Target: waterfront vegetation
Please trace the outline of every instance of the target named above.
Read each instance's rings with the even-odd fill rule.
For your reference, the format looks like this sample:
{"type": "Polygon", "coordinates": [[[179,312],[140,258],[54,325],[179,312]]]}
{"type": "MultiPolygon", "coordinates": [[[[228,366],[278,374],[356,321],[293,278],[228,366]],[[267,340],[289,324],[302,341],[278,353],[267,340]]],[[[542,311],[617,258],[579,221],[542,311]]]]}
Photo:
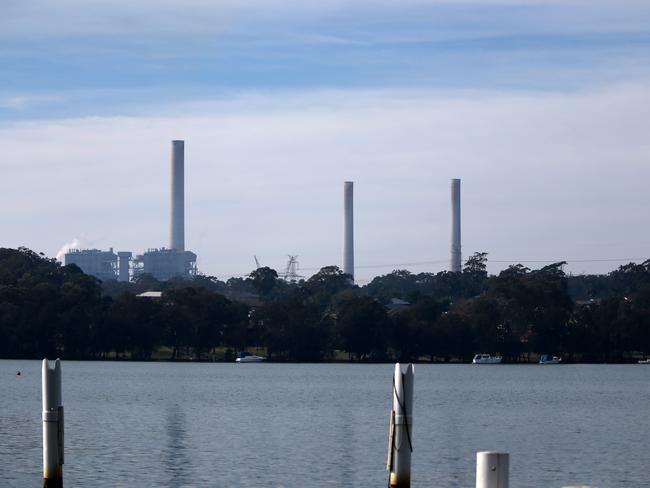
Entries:
{"type": "Polygon", "coordinates": [[[462,272],[412,273],[401,269],[376,278],[364,286],[357,286],[335,266],[325,267],[308,279],[297,283],[285,283],[272,268],[258,268],[245,278],[232,278],[224,282],[209,276],[198,276],[190,281],[176,280],[160,282],[144,274],[133,283],[101,282],[73,265],[66,266],[29,250],[0,248],[0,357],[5,358],[125,359],[232,360],[235,351],[247,349],[262,351],[274,361],[317,361],[340,360],[369,361],[469,361],[475,352],[501,353],[508,362],[534,361],[539,353],[561,355],[569,362],[629,362],[650,354],[650,260],[639,264],[629,263],[605,275],[565,275],[563,261],[532,270],[518,263],[493,276],[486,273],[487,253],[475,253],[467,260],[462,272]],[[151,290],[163,291],[161,298],[143,298],[136,295],[151,290]]]}

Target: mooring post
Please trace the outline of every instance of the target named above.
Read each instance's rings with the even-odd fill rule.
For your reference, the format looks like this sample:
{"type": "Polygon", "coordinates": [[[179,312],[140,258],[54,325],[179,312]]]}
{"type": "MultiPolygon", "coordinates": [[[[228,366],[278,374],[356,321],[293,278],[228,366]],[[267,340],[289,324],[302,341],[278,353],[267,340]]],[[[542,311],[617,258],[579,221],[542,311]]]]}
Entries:
{"type": "Polygon", "coordinates": [[[62,488],[62,466],[64,462],[63,452],[64,448],[64,421],[62,401],[61,361],[57,359],[52,363],[44,358],[42,365],[42,397],[43,411],[42,415],[43,427],[43,468],[44,488],[62,488]]]}
{"type": "Polygon", "coordinates": [[[393,382],[392,397],[393,402],[390,421],[389,440],[387,468],[389,472],[389,488],[410,488],[411,476],[411,454],[413,449],[412,440],[412,423],[414,376],[414,368],[412,364],[404,365],[397,363],[395,367],[393,382]]]}
{"type": "Polygon", "coordinates": [[[476,484],[476,488],[509,488],[509,453],[490,451],[477,452],[476,484]]]}

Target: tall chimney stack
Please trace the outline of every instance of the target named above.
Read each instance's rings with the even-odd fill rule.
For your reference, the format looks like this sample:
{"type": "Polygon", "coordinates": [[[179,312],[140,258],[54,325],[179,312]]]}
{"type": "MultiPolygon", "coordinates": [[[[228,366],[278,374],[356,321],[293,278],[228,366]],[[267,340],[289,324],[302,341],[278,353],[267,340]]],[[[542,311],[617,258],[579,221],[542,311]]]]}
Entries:
{"type": "Polygon", "coordinates": [[[353,182],[347,181],[344,184],[344,241],[343,272],[352,276],[352,280],[354,281],[354,262],[353,209],[353,182]]]}
{"type": "Polygon", "coordinates": [[[172,145],[171,168],[171,215],[170,238],[170,248],[174,250],[181,251],[185,251],[184,238],[184,140],[173,140],[172,145]]]}
{"type": "Polygon", "coordinates": [[[462,270],[461,259],[462,259],[461,252],[461,179],[451,179],[451,251],[450,272],[459,272],[462,270]]]}

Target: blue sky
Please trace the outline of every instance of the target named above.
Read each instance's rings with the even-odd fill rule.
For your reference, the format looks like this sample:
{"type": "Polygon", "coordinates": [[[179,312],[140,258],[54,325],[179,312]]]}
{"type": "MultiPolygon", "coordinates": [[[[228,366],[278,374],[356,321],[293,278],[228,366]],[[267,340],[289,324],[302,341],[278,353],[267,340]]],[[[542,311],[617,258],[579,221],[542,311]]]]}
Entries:
{"type": "Polygon", "coordinates": [[[620,2],[584,1],[562,2],[502,1],[322,1],[315,7],[292,1],[222,2],[193,1],[59,1],[6,1],[0,24],[0,98],[1,116],[4,121],[20,118],[145,113],[167,103],[208,98],[227,98],[231,93],[249,90],[295,90],[333,88],[457,88],[515,90],[561,90],[647,78],[650,55],[650,4],[637,1],[620,2]]]}
{"type": "Polygon", "coordinates": [[[344,179],[357,182],[357,263],[374,267],[358,274],[363,280],[390,270],[394,263],[428,262],[413,271],[444,269],[448,253],[448,178],[463,178],[465,253],[486,249],[496,261],[576,258],[571,271],[606,271],[621,263],[578,263],[579,259],[644,258],[650,236],[639,224],[650,202],[643,186],[649,154],[644,129],[649,122],[650,3],[644,1],[420,0],[322,0],[315,5],[285,0],[234,1],[8,0],[0,17],[0,145],[3,154],[0,204],[5,208],[3,246],[25,245],[52,254],[75,237],[86,245],[134,250],[166,244],[168,150],[171,138],[185,138],[188,152],[187,244],[198,252],[201,269],[221,277],[250,271],[255,253],[268,265],[282,267],[287,253],[298,254],[305,269],[340,262],[340,195],[344,179]]]}

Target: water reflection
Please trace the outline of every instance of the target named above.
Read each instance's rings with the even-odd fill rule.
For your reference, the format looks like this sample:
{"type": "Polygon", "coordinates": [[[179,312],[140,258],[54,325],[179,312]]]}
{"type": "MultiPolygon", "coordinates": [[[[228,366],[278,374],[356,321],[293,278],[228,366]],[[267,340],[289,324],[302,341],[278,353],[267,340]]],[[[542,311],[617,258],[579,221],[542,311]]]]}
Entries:
{"type": "Polygon", "coordinates": [[[188,481],[190,468],[189,463],[189,458],[187,454],[187,437],[185,413],[181,407],[177,404],[169,404],[165,410],[165,427],[167,438],[166,446],[163,452],[163,465],[168,481],[167,486],[170,488],[181,488],[188,485],[188,481]]]}
{"type": "MultiPolygon", "coordinates": [[[[392,371],[391,365],[264,365],[258,368],[239,368],[225,364],[201,364],[66,362],[64,398],[69,413],[66,476],[67,486],[118,487],[154,487],[306,488],[386,486],[387,474],[385,468],[392,371]]],[[[462,365],[421,365],[417,370],[414,425],[413,488],[473,485],[477,450],[500,449],[511,451],[511,486],[566,486],[585,479],[595,486],[648,486],[647,466],[648,410],[650,390],[647,367],[583,365],[548,368],[506,366],[486,369],[462,365]]],[[[41,487],[40,362],[0,362],[0,486],[41,487]],[[18,381],[14,373],[18,368],[24,373],[18,381]]]]}
{"type": "Polygon", "coordinates": [[[348,486],[354,477],[354,467],[356,463],[355,457],[356,451],[354,444],[355,440],[355,434],[354,423],[349,406],[338,405],[336,416],[340,419],[340,424],[338,429],[337,436],[340,440],[341,446],[350,446],[349,452],[347,449],[337,449],[338,457],[335,470],[338,475],[339,482],[339,486],[348,486]]]}

